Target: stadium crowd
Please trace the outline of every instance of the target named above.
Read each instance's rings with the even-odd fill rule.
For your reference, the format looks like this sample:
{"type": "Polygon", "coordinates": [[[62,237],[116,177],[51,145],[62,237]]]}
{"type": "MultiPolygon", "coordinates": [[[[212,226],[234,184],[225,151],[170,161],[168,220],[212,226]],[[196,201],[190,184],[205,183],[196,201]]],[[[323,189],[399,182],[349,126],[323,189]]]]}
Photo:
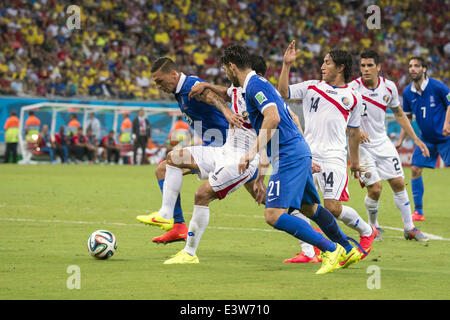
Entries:
{"type": "MultiPolygon", "coordinates": [[[[69,16],[65,9],[74,1],[34,0],[4,0],[0,4],[0,95],[60,97],[84,97],[103,99],[172,99],[151,86],[151,62],[159,56],[172,57],[185,73],[197,75],[218,84],[227,83],[226,77],[219,64],[223,47],[233,42],[247,46],[254,53],[265,56],[268,63],[267,78],[276,85],[280,72],[284,51],[291,39],[296,39],[302,55],[291,71],[292,82],[318,78],[323,55],[336,44],[356,56],[364,49],[373,48],[384,55],[382,67],[384,75],[395,82],[401,91],[409,82],[407,74],[407,58],[415,54],[427,57],[430,66],[428,74],[448,84],[450,77],[449,59],[450,51],[449,2],[435,0],[423,2],[417,1],[383,0],[376,2],[381,9],[381,29],[368,30],[366,23],[369,14],[365,11],[372,1],[276,0],[231,1],[153,0],[102,1],[88,0],[82,2],[80,29],[69,30],[65,24],[69,16]]],[[[359,76],[358,64],[355,63],[354,77],[359,76]]]]}

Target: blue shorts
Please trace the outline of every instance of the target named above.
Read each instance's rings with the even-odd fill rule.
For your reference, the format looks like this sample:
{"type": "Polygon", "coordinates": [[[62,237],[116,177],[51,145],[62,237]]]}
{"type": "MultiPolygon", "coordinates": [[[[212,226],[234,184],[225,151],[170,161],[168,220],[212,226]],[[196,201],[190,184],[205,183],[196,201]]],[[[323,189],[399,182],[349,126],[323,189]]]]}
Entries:
{"type": "Polygon", "coordinates": [[[286,164],[281,160],[274,164],[274,172],[270,177],[266,194],[266,208],[288,208],[300,209],[302,204],[311,204],[316,203],[320,204],[320,199],[314,183],[311,168],[311,157],[304,157],[296,161],[286,164]]]}
{"type": "Polygon", "coordinates": [[[419,147],[415,146],[412,158],[412,165],[418,167],[423,168],[421,167],[435,168],[438,157],[440,155],[442,159],[446,166],[450,166],[450,139],[445,142],[438,144],[433,144],[422,140],[426,145],[430,153],[430,157],[424,157],[419,147]]]}

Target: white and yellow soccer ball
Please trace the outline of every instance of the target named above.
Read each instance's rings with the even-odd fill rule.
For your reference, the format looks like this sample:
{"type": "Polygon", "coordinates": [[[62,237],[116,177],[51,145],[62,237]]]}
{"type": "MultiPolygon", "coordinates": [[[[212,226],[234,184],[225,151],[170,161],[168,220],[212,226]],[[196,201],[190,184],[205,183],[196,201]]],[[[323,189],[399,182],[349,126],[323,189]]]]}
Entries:
{"type": "Polygon", "coordinates": [[[117,242],[116,238],[112,232],[105,230],[97,230],[91,234],[88,240],[87,245],[90,255],[98,259],[107,259],[114,255],[117,248],[117,242]]]}

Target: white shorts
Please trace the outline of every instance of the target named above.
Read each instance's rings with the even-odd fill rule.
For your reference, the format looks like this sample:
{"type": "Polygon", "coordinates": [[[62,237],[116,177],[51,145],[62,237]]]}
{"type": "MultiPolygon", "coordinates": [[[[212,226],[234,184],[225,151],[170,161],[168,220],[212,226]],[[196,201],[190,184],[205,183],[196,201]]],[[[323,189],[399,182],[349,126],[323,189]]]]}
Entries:
{"type": "Polygon", "coordinates": [[[197,146],[185,147],[191,154],[200,170],[198,174],[199,179],[204,180],[208,179],[209,182],[212,188],[216,193],[219,199],[223,199],[228,194],[236,190],[254,177],[259,163],[259,155],[251,162],[248,169],[243,174],[239,174],[238,169],[239,160],[246,153],[242,152],[234,152],[221,147],[197,146]]]}
{"type": "Polygon", "coordinates": [[[375,147],[365,147],[363,143],[360,146],[359,151],[361,174],[360,180],[366,187],[382,180],[388,180],[400,177],[404,178],[404,173],[399,155],[395,147],[390,140],[383,143],[375,147]]]}
{"type": "Polygon", "coordinates": [[[348,183],[349,179],[346,167],[341,166],[334,164],[313,161],[318,164],[319,164],[322,170],[321,172],[315,173],[313,174],[314,182],[316,186],[321,192],[324,199],[332,199],[342,201],[349,201],[348,183]]]}

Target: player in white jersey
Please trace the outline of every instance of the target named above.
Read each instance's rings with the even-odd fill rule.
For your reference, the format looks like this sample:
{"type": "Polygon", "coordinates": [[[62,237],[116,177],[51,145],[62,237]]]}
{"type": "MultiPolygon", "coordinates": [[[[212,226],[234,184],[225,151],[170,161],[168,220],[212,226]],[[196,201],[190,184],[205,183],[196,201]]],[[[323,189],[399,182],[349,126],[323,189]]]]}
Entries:
{"type": "MultiPolygon", "coordinates": [[[[350,86],[359,92],[363,99],[363,108],[361,116],[361,142],[360,149],[361,185],[367,187],[367,193],[365,197],[365,204],[370,224],[379,230],[378,213],[379,200],[382,189],[382,180],[388,181],[393,192],[394,202],[401,214],[404,227],[404,234],[406,239],[414,239],[418,241],[427,241],[428,239],[414,226],[411,214],[411,208],[408,194],[405,188],[403,167],[398,152],[386,133],[385,118],[387,108],[391,109],[397,121],[401,126],[413,139],[416,145],[424,151],[424,155],[429,156],[429,152],[426,146],[416,135],[400,104],[397,87],[393,82],[379,75],[381,68],[379,56],[377,52],[370,50],[360,54],[360,68],[362,76],[351,82],[350,86]]],[[[376,240],[383,240],[379,232],[376,240]]]]}
{"type": "MultiPolygon", "coordinates": [[[[365,222],[353,208],[342,205],[341,201],[349,201],[348,187],[347,158],[347,138],[346,131],[348,131],[348,142],[350,158],[350,169],[355,177],[359,178],[359,157],[358,150],[360,134],[359,130],[361,113],[362,99],[359,93],[347,85],[351,76],[352,60],[350,54],[342,50],[331,50],[325,57],[321,68],[322,74],[322,80],[312,80],[289,85],[289,76],[290,68],[296,57],[295,41],[292,41],[285,53],[278,89],[285,99],[303,100],[303,112],[305,123],[304,136],[311,149],[313,162],[317,163],[321,168],[321,172],[313,174],[315,182],[322,193],[324,198],[324,206],[339,220],[359,233],[361,247],[366,253],[370,252],[376,232],[370,225],[365,222]]],[[[309,247],[308,252],[302,252],[299,256],[285,262],[314,262],[313,248],[309,247]]],[[[301,247],[305,251],[305,245],[301,247]]],[[[362,258],[367,255],[363,253],[362,258]]]]}
{"type": "MultiPolygon", "coordinates": [[[[187,148],[194,159],[200,171],[199,175],[200,179],[208,179],[199,188],[195,195],[194,212],[189,224],[189,230],[185,248],[163,263],[168,264],[181,264],[200,263],[196,253],[200,239],[209,222],[209,204],[216,199],[222,199],[227,195],[243,185],[259,205],[265,201],[266,188],[264,184],[264,174],[261,174],[261,169],[268,166],[268,159],[264,158],[260,166],[260,171],[256,172],[260,162],[258,154],[243,174],[238,171],[239,161],[252,147],[257,137],[256,133],[247,117],[247,108],[242,92],[242,88],[232,86],[228,88],[203,82],[196,85],[192,88],[188,98],[193,99],[201,95],[206,89],[210,89],[226,101],[231,102],[231,109],[234,114],[243,116],[242,126],[228,130],[225,144],[221,147],[208,147],[196,146],[187,148]]],[[[258,74],[264,75],[266,68],[264,58],[254,55],[252,66],[258,74]]]]}

